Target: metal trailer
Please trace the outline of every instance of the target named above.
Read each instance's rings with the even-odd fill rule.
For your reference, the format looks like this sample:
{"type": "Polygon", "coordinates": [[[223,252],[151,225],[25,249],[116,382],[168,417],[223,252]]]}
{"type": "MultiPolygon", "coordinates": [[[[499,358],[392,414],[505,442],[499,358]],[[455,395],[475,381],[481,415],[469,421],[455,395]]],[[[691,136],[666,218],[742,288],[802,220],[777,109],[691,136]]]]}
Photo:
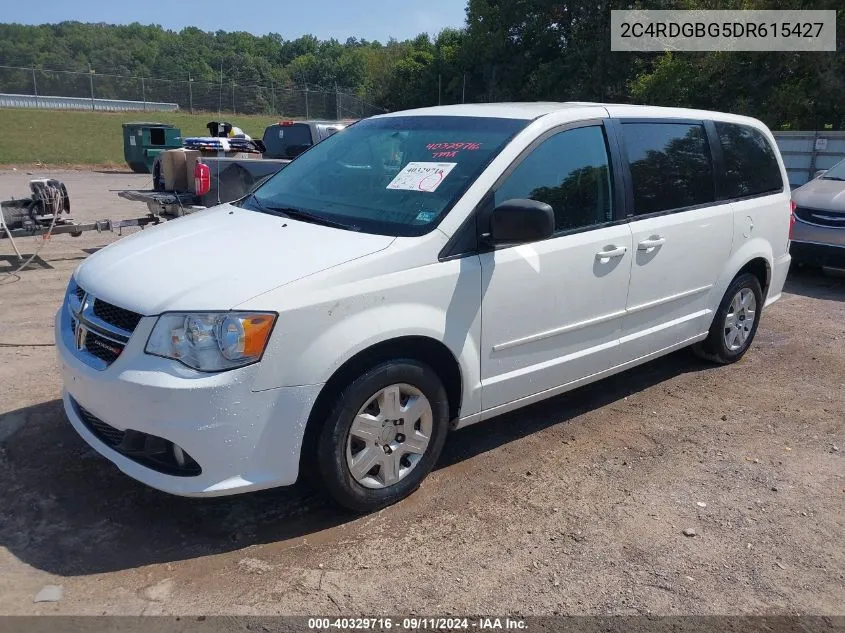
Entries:
{"type": "Polygon", "coordinates": [[[152,212],[143,217],[116,221],[109,219],[98,220],[83,224],[75,222],[70,215],[70,200],[65,186],[61,181],[50,179],[37,179],[29,181],[30,195],[22,198],[0,201],[0,238],[9,238],[18,257],[22,259],[21,254],[14,242],[14,238],[68,233],[76,238],[86,231],[120,231],[125,227],[143,227],[160,223],[168,219],[152,212]]]}

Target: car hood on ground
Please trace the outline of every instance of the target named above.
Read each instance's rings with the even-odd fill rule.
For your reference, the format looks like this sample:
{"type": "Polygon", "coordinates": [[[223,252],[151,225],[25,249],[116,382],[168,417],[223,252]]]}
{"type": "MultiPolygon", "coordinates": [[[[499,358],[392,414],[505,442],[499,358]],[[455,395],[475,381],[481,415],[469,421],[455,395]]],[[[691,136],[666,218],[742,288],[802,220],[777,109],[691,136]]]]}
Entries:
{"type": "Polygon", "coordinates": [[[75,279],[86,291],[113,304],[147,315],[176,310],[226,310],[262,293],[304,277],[386,248],[396,238],[389,236],[373,235],[312,224],[226,205],[222,205],[136,233],[109,246],[91,256],[76,269],[75,279]]]}
{"type": "Polygon", "coordinates": [[[797,189],[792,192],[792,198],[797,206],[815,209],[845,212],[845,181],[817,178],[797,189]]]}

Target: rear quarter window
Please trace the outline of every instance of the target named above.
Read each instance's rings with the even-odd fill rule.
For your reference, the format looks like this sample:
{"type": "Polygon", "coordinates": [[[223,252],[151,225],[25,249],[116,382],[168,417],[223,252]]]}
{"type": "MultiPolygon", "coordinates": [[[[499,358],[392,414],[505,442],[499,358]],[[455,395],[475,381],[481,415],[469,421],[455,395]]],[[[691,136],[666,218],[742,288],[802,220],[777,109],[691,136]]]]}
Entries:
{"type": "Polygon", "coordinates": [[[678,122],[645,122],[641,123],[623,123],[622,127],[633,185],[635,216],[679,209],[709,203],[715,200],[712,160],[703,124],[678,122]]]}
{"type": "Polygon", "coordinates": [[[285,159],[293,159],[311,146],[313,143],[310,124],[302,123],[295,123],[291,125],[277,125],[269,126],[265,131],[263,142],[266,148],[264,155],[266,158],[285,159]]]}
{"type": "Polygon", "coordinates": [[[714,122],[722,149],[724,166],[724,195],[730,198],[742,197],[782,191],[783,187],[782,177],[775,151],[762,133],[753,127],[730,123],[714,122]]]}

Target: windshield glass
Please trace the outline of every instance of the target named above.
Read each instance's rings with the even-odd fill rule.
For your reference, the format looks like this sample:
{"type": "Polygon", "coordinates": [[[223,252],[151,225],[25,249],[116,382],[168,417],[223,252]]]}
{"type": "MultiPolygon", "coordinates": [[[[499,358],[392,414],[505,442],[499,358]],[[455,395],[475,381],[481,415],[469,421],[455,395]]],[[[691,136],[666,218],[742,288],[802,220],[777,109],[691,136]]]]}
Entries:
{"type": "Polygon", "coordinates": [[[388,235],[421,235],[433,229],[485,167],[514,135],[526,126],[529,121],[480,117],[400,116],[364,120],[337,133],[308,150],[274,176],[241,203],[242,207],[265,212],[299,212],[349,229],[388,235]]]}
{"type": "Polygon", "coordinates": [[[845,180],[845,160],[838,163],[825,172],[822,177],[824,179],[841,180],[845,180]]]}

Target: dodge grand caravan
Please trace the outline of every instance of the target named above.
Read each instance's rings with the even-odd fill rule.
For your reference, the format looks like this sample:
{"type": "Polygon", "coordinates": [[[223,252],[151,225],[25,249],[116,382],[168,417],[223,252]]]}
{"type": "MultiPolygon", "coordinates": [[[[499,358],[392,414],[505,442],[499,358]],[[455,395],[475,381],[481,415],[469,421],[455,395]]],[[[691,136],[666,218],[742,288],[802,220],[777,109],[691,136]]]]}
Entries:
{"type": "Polygon", "coordinates": [[[76,269],[55,322],[67,417],[80,435],[126,474],[163,491],[186,496],[223,495],[292,484],[301,476],[314,476],[339,503],[360,512],[398,501],[416,489],[436,462],[449,432],[614,374],[688,345],[717,364],[738,361],[752,342],[764,308],[780,297],[789,264],[790,197],[785,170],[770,131],[756,119],[711,112],[622,105],[523,103],[449,106],[393,113],[364,120],[312,147],[248,197],[135,234],[94,254],[76,269]]]}

